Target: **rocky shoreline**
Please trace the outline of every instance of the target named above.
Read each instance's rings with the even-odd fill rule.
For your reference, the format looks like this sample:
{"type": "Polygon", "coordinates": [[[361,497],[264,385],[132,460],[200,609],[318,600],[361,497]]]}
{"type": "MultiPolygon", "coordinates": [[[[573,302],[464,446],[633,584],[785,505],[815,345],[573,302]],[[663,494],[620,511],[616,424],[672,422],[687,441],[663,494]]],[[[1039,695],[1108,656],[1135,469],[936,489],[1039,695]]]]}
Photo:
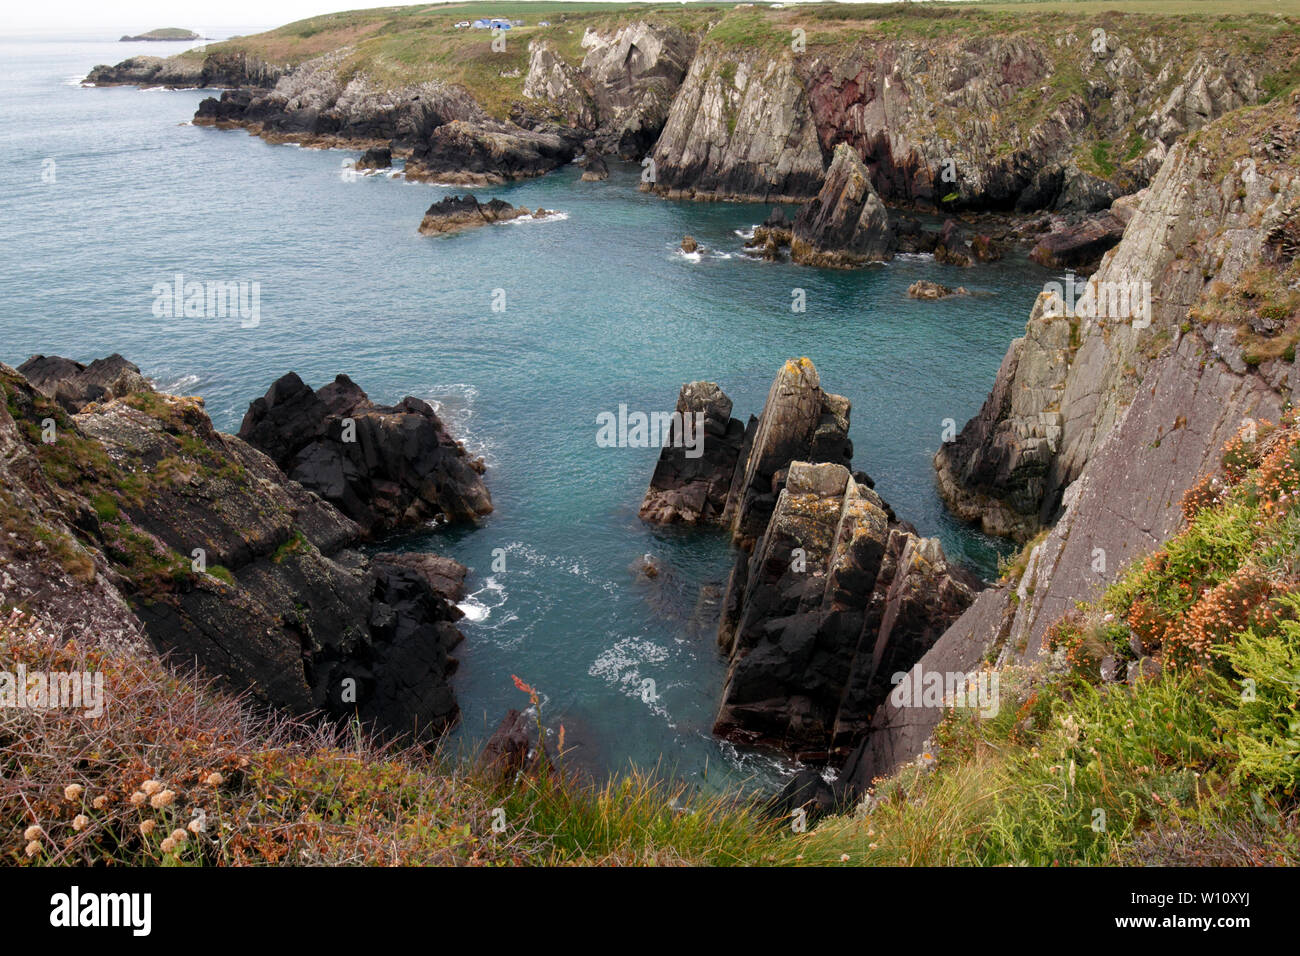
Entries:
{"type": "Polygon", "coordinates": [[[467,86],[431,80],[397,86],[344,66],[348,49],[333,50],[290,66],[273,66],[235,41],[201,56],[139,57],[91,71],[86,83],[229,88],[200,104],[194,123],[247,130],[275,142],[364,150],[381,147],[406,160],[404,175],[413,180],[483,187],[543,175],[583,156],[584,180],[604,178],[604,155],[644,164],[642,188],[670,199],[725,200],[803,205],[801,233],[789,242],[794,262],[844,269],[889,258],[889,209],[934,212],[957,219],[993,213],[1016,219],[1001,241],[1026,243],[1039,263],[1087,274],[1120,239],[1130,209],[1117,202],[1148,185],[1174,143],[1226,113],[1259,100],[1266,62],[1238,50],[1216,56],[1172,42],[1166,46],[1118,31],[1106,35],[1101,47],[1066,29],[1051,43],[1030,29],[1001,38],[959,35],[940,44],[914,39],[854,40],[829,51],[773,53],[708,41],[690,29],[648,18],[585,30],[581,63],[569,61],[550,37],[528,41],[527,65],[507,115],[491,115],[467,86]],[[1085,164],[1073,147],[1082,135],[1133,144],[1127,156],[1085,164]],[[1057,85],[1079,69],[1088,80],[1079,93],[1057,85]],[[939,119],[948,114],[964,118],[962,133],[939,119]]]}
{"type": "Polygon", "coordinates": [[[17,369],[0,365],[0,442],[8,535],[2,543],[5,601],[58,623],[65,638],[156,651],[199,666],[222,686],[278,710],[360,722],[380,734],[433,742],[458,719],[459,708],[451,686],[467,568],[435,554],[364,553],[358,548],[390,531],[430,519],[470,520],[491,510],[480,462],[472,462],[426,404],[410,398],[392,408],[376,406],[345,376],[316,393],[290,373],[252,404],[239,438],[216,432],[200,400],[157,393],[130,362],[115,355],[87,366],[55,356],[34,356],[17,369]]]}

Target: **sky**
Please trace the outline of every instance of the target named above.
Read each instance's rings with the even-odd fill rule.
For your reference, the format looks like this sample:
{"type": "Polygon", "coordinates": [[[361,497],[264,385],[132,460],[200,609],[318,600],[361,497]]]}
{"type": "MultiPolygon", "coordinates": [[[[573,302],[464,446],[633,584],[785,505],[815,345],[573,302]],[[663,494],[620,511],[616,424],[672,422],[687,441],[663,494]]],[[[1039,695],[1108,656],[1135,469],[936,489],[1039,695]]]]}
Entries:
{"type": "Polygon", "coordinates": [[[122,0],[106,3],[101,0],[44,0],[36,3],[9,3],[0,17],[0,33],[62,33],[69,36],[84,37],[104,33],[116,36],[142,33],[161,26],[191,29],[206,36],[219,36],[271,28],[311,16],[343,10],[402,5],[401,0],[370,2],[366,0],[223,0],[217,3],[212,0],[122,0]]]}

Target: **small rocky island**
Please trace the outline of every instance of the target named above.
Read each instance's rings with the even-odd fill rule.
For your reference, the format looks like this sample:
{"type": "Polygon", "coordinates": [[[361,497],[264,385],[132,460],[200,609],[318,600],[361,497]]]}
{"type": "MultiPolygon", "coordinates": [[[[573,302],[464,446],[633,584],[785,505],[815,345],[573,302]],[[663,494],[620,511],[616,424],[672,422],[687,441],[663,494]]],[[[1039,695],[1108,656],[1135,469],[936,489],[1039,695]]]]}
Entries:
{"type": "Polygon", "coordinates": [[[158,28],[139,35],[124,35],[120,38],[120,42],[152,41],[157,42],[167,42],[190,41],[205,39],[200,35],[191,30],[176,28],[158,28]]]}
{"type": "Polygon", "coordinates": [[[446,196],[427,210],[419,228],[420,235],[450,234],[481,226],[530,216],[537,219],[550,215],[551,211],[540,207],[534,212],[525,207],[515,207],[501,199],[492,199],[482,204],[471,193],[461,196],[446,196]]]}

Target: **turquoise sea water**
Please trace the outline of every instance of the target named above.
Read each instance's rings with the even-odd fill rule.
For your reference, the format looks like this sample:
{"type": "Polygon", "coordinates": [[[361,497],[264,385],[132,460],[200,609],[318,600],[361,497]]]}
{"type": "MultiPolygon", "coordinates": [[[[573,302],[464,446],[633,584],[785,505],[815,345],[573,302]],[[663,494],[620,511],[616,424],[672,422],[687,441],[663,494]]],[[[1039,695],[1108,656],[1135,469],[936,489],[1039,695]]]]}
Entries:
{"type": "Polygon", "coordinates": [[[993,542],[947,516],[935,492],[930,461],[947,418],[962,425],[981,405],[1009,340],[1021,333],[1034,296],[1052,275],[1021,257],[968,271],[917,258],[848,273],[750,261],[740,255],[741,237],[769,208],[749,205],[671,203],[637,192],[639,167],[615,166],[607,183],[582,183],[574,166],[538,180],[477,193],[558,211],[555,217],[488,227],[455,237],[425,238],[416,233],[424,208],[450,190],[377,176],[348,180],[340,165],[356,154],[271,145],[244,133],[192,127],[188,121],[206,92],[79,88],[75,83],[92,65],[158,49],[148,44],[0,40],[0,295],[0,360],[15,365],[37,352],[89,359],[119,351],[167,390],[204,396],[217,428],[235,431],[249,402],[289,369],[317,387],[344,371],[380,402],[413,395],[432,401],[471,449],[486,456],[496,512],[479,526],[412,534],[398,545],[446,553],[470,567],[468,611],[455,686],[465,716],[456,741],[467,749],[493,728],[506,708],[527,703],[510,681],[513,673],[542,690],[547,723],[564,723],[577,760],[597,770],[656,765],[698,783],[775,782],[784,768],[766,755],[739,753],[708,735],[724,671],[707,613],[696,613],[701,586],[723,584],[733,558],[717,534],[645,527],[635,515],[658,451],[596,447],[596,415],[605,410],[671,410],[682,382],[711,378],[734,399],[737,418],[757,413],[781,361],[802,354],[814,359],[826,388],[851,398],[855,460],[900,515],[941,540],[949,553],[989,575],[998,557],[993,542]],[[260,324],[245,329],[237,319],[155,318],[153,286],[186,279],[260,282],[260,324]],[[919,277],[968,286],[980,296],[925,303],[906,299],[905,288],[919,277]],[[649,553],[666,569],[655,581],[638,580],[629,566],[649,553]],[[677,251],[687,232],[707,249],[697,261],[677,251]],[[790,311],[795,288],[806,290],[806,313],[790,311]],[[641,687],[654,679],[657,700],[643,701],[641,687]],[[505,312],[491,309],[497,289],[505,289],[505,312]],[[495,549],[504,549],[505,570],[492,570],[495,549]]]}

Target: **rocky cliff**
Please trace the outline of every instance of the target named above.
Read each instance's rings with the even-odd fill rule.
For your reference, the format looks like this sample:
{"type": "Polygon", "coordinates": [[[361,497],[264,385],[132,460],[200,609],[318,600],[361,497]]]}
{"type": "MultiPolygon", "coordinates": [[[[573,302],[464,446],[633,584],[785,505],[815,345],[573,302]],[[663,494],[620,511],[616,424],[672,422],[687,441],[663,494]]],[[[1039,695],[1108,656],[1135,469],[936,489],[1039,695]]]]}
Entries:
{"type": "Polygon", "coordinates": [[[1103,26],[1048,29],[1036,24],[990,33],[973,23],[944,37],[831,36],[804,52],[744,52],[724,43],[705,44],[695,59],[655,151],[656,191],[675,197],[781,200],[813,197],[836,144],[850,144],[870,169],[874,185],[885,201],[948,208],[1094,212],[1148,183],[1174,141],[1217,117],[1259,98],[1261,82],[1288,56],[1289,41],[1276,41],[1262,58],[1245,43],[1221,37],[1211,44],[1173,34],[1157,36],[1123,20],[1103,26]],[[1123,144],[1121,155],[1112,155],[1112,144],[1123,144]]]}
{"type": "MultiPolygon", "coordinates": [[[[916,666],[932,672],[969,671],[985,657],[1003,663],[1036,659],[1048,628],[1079,601],[1093,598],[1127,564],[1148,554],[1182,525],[1181,497],[1201,477],[1219,468],[1219,450],[1247,421],[1277,420],[1300,384],[1293,356],[1300,333],[1300,242],[1300,171],[1294,158],[1300,141],[1300,99],[1293,95],[1265,106],[1237,112],[1175,146],[1146,192],[1121,241],[1091,280],[1097,296],[1106,291],[1105,282],[1150,281],[1150,325],[1083,302],[1055,317],[1044,296],[1037,303],[1025,337],[1012,344],[988,402],[959,439],[936,456],[941,486],[958,506],[1024,533],[1051,520],[1004,583],[983,593],[916,666]]],[[[844,772],[847,782],[860,790],[921,750],[943,711],[887,704],[876,713],[871,732],[844,772]]]]}
{"type": "Polygon", "coordinates": [[[263,86],[273,85],[285,72],[283,68],[271,65],[258,56],[234,50],[205,54],[191,52],[171,57],[140,56],[129,58],[115,65],[98,65],[92,69],[82,82],[96,86],[131,85],[179,88],[263,86]]]}
{"type": "Polygon", "coordinates": [[[841,759],[864,733],[871,715],[889,689],[889,675],[911,666],[970,603],[980,584],[968,573],[947,563],[938,540],[921,538],[876,495],[866,474],[850,474],[849,400],[823,391],[816,368],[805,358],[786,362],[771,385],[762,413],[745,427],[730,417],[732,403],[715,383],[697,382],[683,386],[676,410],[696,423],[693,441],[666,445],[640,511],[644,521],[716,525],[729,531],[739,552],[724,595],[717,642],[730,663],[714,732],[741,743],[779,749],[816,762],[841,759]]]}
{"type": "Polygon", "coordinates": [[[291,141],[311,145],[369,146],[390,144],[404,153],[425,142],[437,127],[459,120],[482,121],[488,118],[473,97],[462,88],[435,81],[391,87],[363,75],[346,76],[341,68],[344,57],[341,51],[309,60],[262,83],[252,77],[229,85],[242,87],[202,101],[195,116],[196,124],[243,127],[273,142],[291,141]]]}
{"type": "Polygon", "coordinates": [[[919,537],[911,527],[894,519],[888,505],[840,464],[812,464],[796,461],[789,464],[774,510],[751,555],[741,555],[728,585],[718,639],[730,662],[714,733],[740,742],[777,747],[802,759],[822,761],[844,757],[863,735],[874,712],[892,687],[891,675],[911,667],[969,604],[980,586],[971,575],[947,563],[938,540],[919,537]]]}
{"type": "Polygon", "coordinates": [[[849,268],[892,258],[896,239],[890,228],[888,212],[872,186],[869,173],[854,149],[846,144],[839,144],[818,195],[800,209],[792,226],[791,255],[794,262],[807,265],[849,268]]]}
{"type": "Polygon", "coordinates": [[[87,367],[58,357],[35,357],[20,371],[0,365],[3,514],[9,533],[0,553],[0,602],[60,623],[64,635],[92,644],[146,644],[199,666],[223,685],[288,712],[355,716],[381,732],[433,739],[458,717],[449,679],[456,665],[449,653],[462,639],[456,625],[465,569],[449,559],[420,554],[362,556],[355,548],[364,538],[358,525],[329,503],[291,479],[250,443],[214,431],[200,400],[156,393],[130,364],[116,356],[87,367]]]}
{"type": "MultiPolygon", "coordinates": [[[[1088,281],[1044,292],[1035,305],[1023,337],[1012,342],[984,409],[935,457],[941,491],[958,515],[981,521],[988,531],[1026,539],[1059,514],[1063,495],[1141,389],[1148,373],[1170,348],[1191,335],[1236,374],[1255,366],[1265,379],[1286,380],[1292,368],[1274,360],[1248,362],[1238,326],[1246,323],[1245,338],[1264,340],[1285,333],[1285,322],[1274,318],[1271,334],[1258,316],[1227,315],[1212,302],[1243,281],[1250,283],[1267,252],[1270,233],[1289,224],[1296,191],[1285,156],[1289,146],[1290,106],[1277,104],[1239,114],[1174,149],[1149,188],[1140,195],[1122,240],[1088,281]],[[1232,164],[1212,151],[1227,144],[1235,151],[1232,164]]],[[[1285,290],[1276,306],[1288,311],[1285,290]]]]}
{"type": "Polygon", "coordinates": [[[580,65],[569,65],[547,39],[532,43],[528,70],[523,89],[524,96],[535,101],[548,111],[557,109],[566,122],[591,133],[591,148],[598,152],[616,154],[628,159],[640,159],[653,146],[663,128],[675,96],[693,58],[697,41],[693,34],[674,27],[638,21],[612,30],[586,29],[582,38],[583,58],[580,65]]]}
{"type": "Polygon", "coordinates": [[[794,57],[705,47],[697,54],[669,113],[664,130],[654,148],[654,181],[650,188],[671,198],[715,199],[745,199],[761,202],[797,201],[815,195],[821,185],[825,161],[805,88],[799,79],[794,57]]]}
{"type": "Polygon", "coordinates": [[[271,139],[362,148],[389,143],[402,155],[415,152],[411,173],[444,182],[491,183],[544,173],[571,160],[579,149],[654,161],[644,187],[673,198],[803,201],[817,195],[838,144],[853,147],[883,202],[957,211],[1048,210],[1074,217],[1097,213],[1149,183],[1172,144],[1222,115],[1285,87],[1300,48],[1295,33],[1248,19],[1214,31],[1175,18],[1115,15],[1065,17],[1029,12],[1015,22],[979,11],[932,12],[892,9],[874,23],[821,10],[737,10],[707,16],[660,11],[628,21],[617,16],[575,15],[570,25],[514,31],[501,50],[437,17],[415,23],[389,10],[347,30],[326,22],[305,34],[288,27],[165,60],[139,58],[91,72],[88,82],[245,86],[201,105],[198,122],[243,126],[271,139]]]}
{"type": "Polygon", "coordinates": [[[483,459],[470,459],[461,443],[453,438],[429,404],[409,396],[396,406],[378,406],[344,374],[316,392],[291,372],[272,385],[267,394],[251,403],[241,425],[238,437],[267,454],[290,477],[335,506],[370,536],[428,522],[470,520],[492,512],[491,497],[482,481],[483,459]]]}

